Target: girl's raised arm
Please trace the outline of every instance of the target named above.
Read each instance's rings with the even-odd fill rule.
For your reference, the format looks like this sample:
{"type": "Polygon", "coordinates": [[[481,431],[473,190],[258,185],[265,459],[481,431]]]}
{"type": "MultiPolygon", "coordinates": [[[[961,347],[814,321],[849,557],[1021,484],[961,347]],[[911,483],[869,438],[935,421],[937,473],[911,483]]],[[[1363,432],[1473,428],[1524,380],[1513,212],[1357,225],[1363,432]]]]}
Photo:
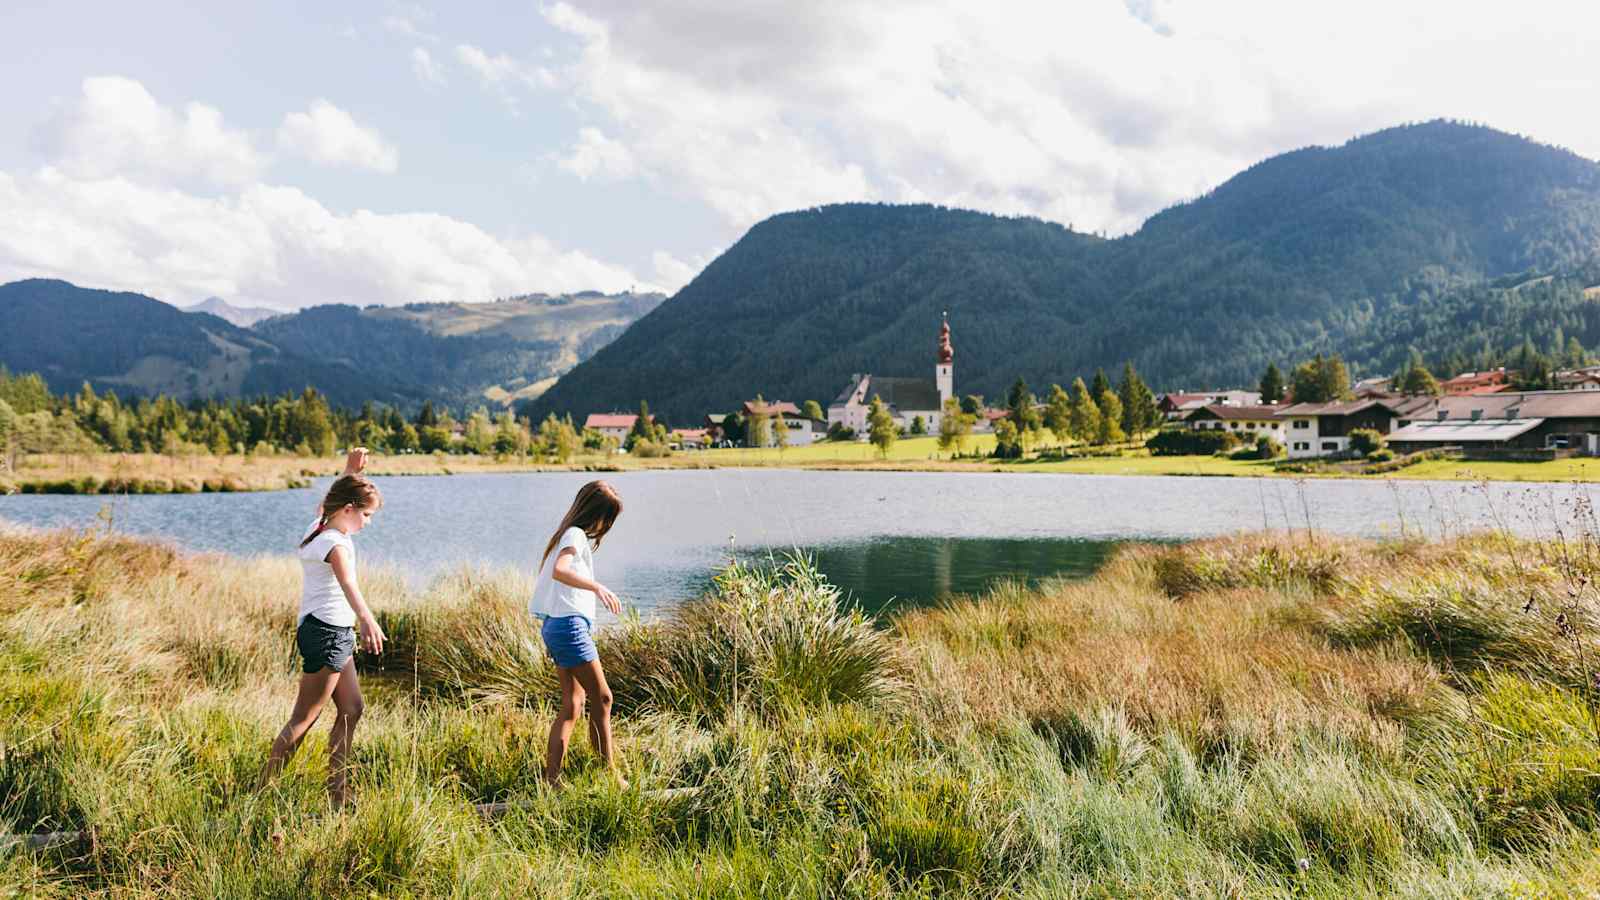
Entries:
{"type": "Polygon", "coordinates": [[[386,638],[362,596],[350,556],[342,547],[335,546],[330,552],[327,559],[344,594],[347,601],[357,615],[363,647],[370,653],[381,653],[386,638]]]}
{"type": "Polygon", "coordinates": [[[557,581],[570,586],[595,593],[609,611],[616,615],[621,615],[620,602],[614,593],[604,585],[593,579],[582,576],[572,568],[572,562],[576,556],[576,551],[571,547],[566,547],[560,552],[552,570],[552,577],[557,581]]]}

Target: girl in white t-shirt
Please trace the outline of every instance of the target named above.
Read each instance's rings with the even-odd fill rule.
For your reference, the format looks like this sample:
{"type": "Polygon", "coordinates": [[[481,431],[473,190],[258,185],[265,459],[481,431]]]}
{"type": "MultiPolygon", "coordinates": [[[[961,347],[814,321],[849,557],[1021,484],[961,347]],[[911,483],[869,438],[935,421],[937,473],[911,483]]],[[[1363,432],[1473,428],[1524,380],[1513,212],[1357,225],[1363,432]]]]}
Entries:
{"type": "Polygon", "coordinates": [[[617,767],[610,722],[613,698],[595,648],[592,632],[597,597],[614,615],[622,611],[616,595],[595,578],[593,554],[621,514],[622,503],[615,489],[603,480],[584,485],[546,546],[529,606],[530,613],[542,620],[541,637],[558,670],[562,703],[548,735],[545,778],[553,784],[558,782],[571,734],[586,697],[590,703],[589,730],[592,747],[614,774],[617,767]]]}
{"type": "MultiPolygon", "coordinates": [[[[349,799],[347,757],[364,704],[354,662],[357,623],[365,651],[381,654],[385,636],[365,602],[356,579],[355,549],[351,537],[365,527],[383,502],[377,488],[360,474],[346,474],[332,484],[321,504],[319,516],[300,542],[298,554],[303,570],[303,588],[297,623],[296,640],[303,671],[291,716],[273,742],[259,782],[264,784],[284,767],[331,697],[337,711],[329,744],[328,791],[334,808],[342,808],[349,799]]],[[[359,472],[365,453],[353,453],[346,472],[359,472]]]]}

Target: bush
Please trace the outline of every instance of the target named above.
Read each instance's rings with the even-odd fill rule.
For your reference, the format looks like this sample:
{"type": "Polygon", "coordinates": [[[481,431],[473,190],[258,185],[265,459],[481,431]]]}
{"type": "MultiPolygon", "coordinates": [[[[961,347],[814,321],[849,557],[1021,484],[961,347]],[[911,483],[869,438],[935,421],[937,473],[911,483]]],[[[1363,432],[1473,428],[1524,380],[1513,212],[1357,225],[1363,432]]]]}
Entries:
{"type": "Polygon", "coordinates": [[[659,458],[671,456],[673,450],[666,444],[641,438],[635,440],[630,451],[631,455],[637,458],[659,458]]]}
{"type": "Polygon", "coordinates": [[[1388,462],[1394,460],[1396,456],[1393,450],[1385,447],[1366,454],[1367,461],[1372,462],[1388,462]]]}
{"type": "Polygon", "coordinates": [[[852,441],[856,439],[857,435],[854,429],[849,428],[842,423],[837,421],[830,424],[825,438],[830,441],[852,441]]]}
{"type": "Polygon", "coordinates": [[[1230,432],[1221,430],[1174,430],[1160,432],[1149,440],[1146,445],[1152,456],[1212,455],[1233,450],[1239,443],[1237,436],[1230,432]]]}
{"type": "Polygon", "coordinates": [[[1349,436],[1349,446],[1351,451],[1360,456],[1365,456],[1385,448],[1386,442],[1386,437],[1375,429],[1353,429],[1349,436]]]}

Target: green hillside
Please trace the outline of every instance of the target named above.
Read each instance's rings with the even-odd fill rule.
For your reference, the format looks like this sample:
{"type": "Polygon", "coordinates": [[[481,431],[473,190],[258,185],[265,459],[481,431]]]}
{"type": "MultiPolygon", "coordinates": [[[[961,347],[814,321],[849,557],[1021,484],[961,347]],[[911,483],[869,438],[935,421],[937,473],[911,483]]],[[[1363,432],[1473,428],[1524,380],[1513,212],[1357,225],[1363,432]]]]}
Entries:
{"type": "Polygon", "coordinates": [[[1569,152],[1482,127],[1440,121],[1391,129],[1332,148],[1306,148],[1256,164],[1203,197],[1165,210],[1130,236],[1103,241],[1048,223],[926,206],[840,205],[779,215],[757,225],[689,285],[527,407],[531,413],[634,407],[641,398],[676,421],[731,407],[756,393],[788,399],[831,398],[854,372],[930,376],[939,314],[948,309],[954,332],[957,390],[996,397],[1019,373],[1035,384],[1059,382],[1131,359],[1156,388],[1252,384],[1265,365],[1325,351],[1345,352],[1360,370],[1404,358],[1408,342],[1422,339],[1451,347],[1482,335],[1465,292],[1512,273],[1572,271],[1600,249],[1600,165],[1569,152]],[[1405,325],[1443,295],[1461,296],[1453,318],[1431,321],[1421,332],[1405,325]],[[1374,343],[1375,325],[1392,338],[1374,343]]]}

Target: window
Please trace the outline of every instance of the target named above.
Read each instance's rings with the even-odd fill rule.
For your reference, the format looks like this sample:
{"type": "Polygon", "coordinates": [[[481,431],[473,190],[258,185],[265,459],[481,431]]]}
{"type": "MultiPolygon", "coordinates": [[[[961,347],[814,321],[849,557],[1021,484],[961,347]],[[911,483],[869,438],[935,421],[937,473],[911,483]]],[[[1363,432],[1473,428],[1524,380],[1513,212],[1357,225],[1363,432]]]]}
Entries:
{"type": "Polygon", "coordinates": [[[1295,442],[1293,446],[1296,451],[1305,451],[1310,449],[1310,445],[1309,442],[1295,442]]]}
{"type": "Polygon", "coordinates": [[[1294,423],[1293,427],[1297,429],[1305,429],[1309,427],[1309,420],[1297,419],[1294,423]]]}
{"type": "Polygon", "coordinates": [[[1336,451],[1339,449],[1339,445],[1337,441],[1323,441],[1320,448],[1324,451],[1336,451]]]}

